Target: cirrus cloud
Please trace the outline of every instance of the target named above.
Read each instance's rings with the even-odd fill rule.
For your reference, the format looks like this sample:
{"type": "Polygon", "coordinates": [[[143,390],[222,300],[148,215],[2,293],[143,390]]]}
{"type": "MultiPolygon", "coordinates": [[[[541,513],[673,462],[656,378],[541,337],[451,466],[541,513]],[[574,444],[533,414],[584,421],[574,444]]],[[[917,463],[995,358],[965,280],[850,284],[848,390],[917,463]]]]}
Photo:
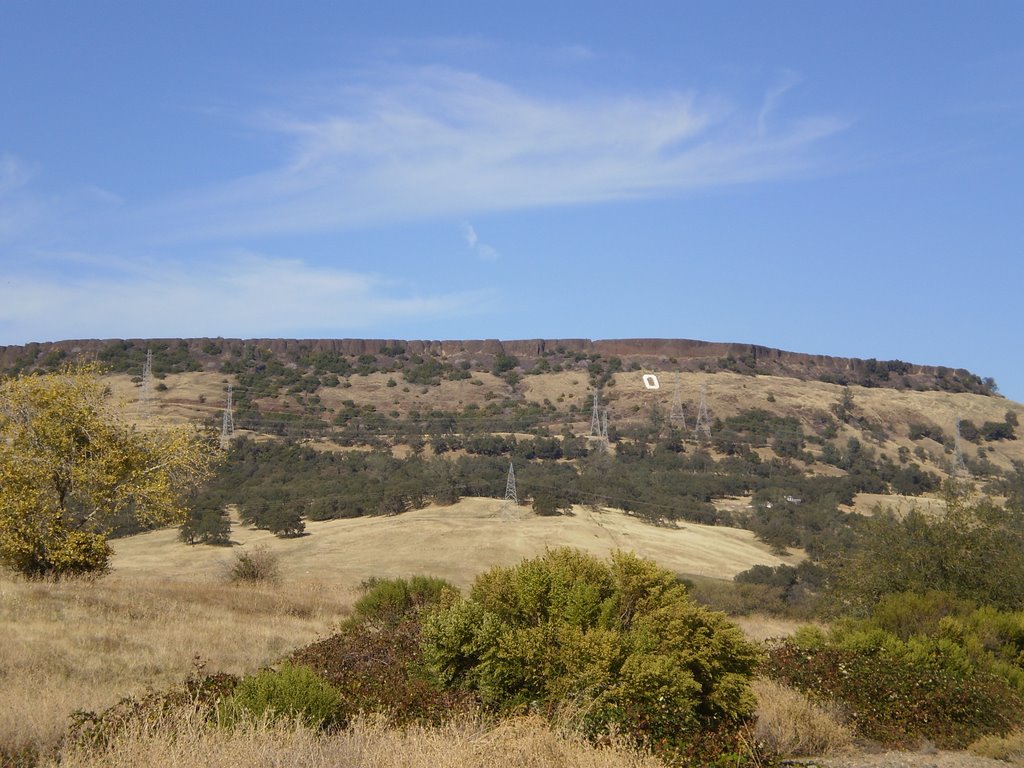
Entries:
{"type": "MultiPolygon", "coordinates": [[[[842,130],[846,124],[830,116],[813,116],[778,122],[782,127],[766,132],[764,113],[687,92],[594,94],[562,99],[532,94],[478,74],[438,66],[363,73],[304,104],[305,115],[296,110],[262,118],[261,126],[280,140],[288,158],[278,166],[183,195],[151,212],[194,236],[231,237],[317,232],[431,217],[631,199],[787,177],[808,170],[810,150],[821,140],[842,130]]],[[[777,114],[778,92],[767,96],[777,114]]]]}

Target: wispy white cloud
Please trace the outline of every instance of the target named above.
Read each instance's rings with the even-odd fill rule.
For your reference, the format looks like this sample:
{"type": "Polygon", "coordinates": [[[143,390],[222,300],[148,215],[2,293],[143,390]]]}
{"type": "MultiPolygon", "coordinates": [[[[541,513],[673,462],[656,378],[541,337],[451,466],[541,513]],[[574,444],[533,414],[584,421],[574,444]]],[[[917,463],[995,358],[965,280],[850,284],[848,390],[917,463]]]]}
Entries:
{"type": "Polygon", "coordinates": [[[0,305],[0,343],[22,343],[28,340],[101,337],[276,336],[314,333],[343,334],[395,323],[420,321],[475,312],[484,301],[478,294],[409,296],[402,286],[380,276],[311,265],[299,260],[274,258],[248,253],[233,253],[202,272],[173,262],[125,262],[100,258],[104,269],[81,271],[92,259],[79,255],[70,257],[66,271],[54,270],[52,261],[45,268],[0,276],[0,291],[6,298],[0,305]]]}
{"type": "Polygon", "coordinates": [[[767,122],[770,115],[778,108],[784,95],[800,83],[801,79],[795,72],[788,70],[783,73],[779,83],[768,90],[763,98],[762,105],[757,120],[757,136],[762,137],[767,134],[767,122]]]}
{"type": "Polygon", "coordinates": [[[499,252],[491,245],[481,242],[475,229],[470,223],[463,223],[462,228],[463,236],[469,248],[480,260],[487,261],[494,261],[500,258],[499,252]]]}
{"type": "Polygon", "coordinates": [[[263,126],[284,141],[290,158],[284,165],[187,195],[151,214],[199,236],[230,236],[310,232],[435,216],[463,216],[481,212],[626,199],[780,178],[808,169],[808,150],[845,126],[828,115],[784,121],[776,131],[767,131],[765,117],[779,97],[769,93],[760,112],[687,92],[602,94],[560,99],[535,95],[478,74],[439,67],[363,73],[304,114],[289,113],[264,119],[263,126]]]}
{"type": "Polygon", "coordinates": [[[3,153],[0,156],[0,242],[13,236],[18,233],[27,229],[39,219],[39,207],[36,202],[28,193],[27,188],[34,172],[24,162],[13,154],[3,153]]]}

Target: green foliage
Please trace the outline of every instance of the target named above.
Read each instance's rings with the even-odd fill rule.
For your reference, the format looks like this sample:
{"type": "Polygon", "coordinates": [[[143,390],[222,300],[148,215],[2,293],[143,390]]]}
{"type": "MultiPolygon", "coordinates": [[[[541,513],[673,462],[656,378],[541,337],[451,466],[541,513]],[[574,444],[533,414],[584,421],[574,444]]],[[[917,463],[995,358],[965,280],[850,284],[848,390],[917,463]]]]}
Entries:
{"type": "Polygon", "coordinates": [[[926,438],[931,439],[941,444],[945,442],[945,435],[942,429],[935,425],[916,422],[912,422],[908,424],[908,435],[911,440],[918,440],[926,438]]]}
{"type": "Polygon", "coordinates": [[[944,515],[936,519],[914,509],[901,518],[882,512],[858,522],[855,546],[832,561],[836,596],[840,604],[856,611],[867,612],[884,594],[938,590],[975,603],[1010,610],[1019,609],[1024,603],[1024,510],[1011,506],[1000,506],[988,501],[970,503],[952,486],[947,495],[947,507],[944,515]]]}
{"type": "Polygon", "coordinates": [[[1009,422],[1000,422],[986,421],[979,430],[986,441],[1007,440],[1015,440],[1016,437],[1013,424],[1009,422]]]}
{"type": "Polygon", "coordinates": [[[351,621],[358,624],[393,625],[441,602],[447,593],[456,594],[457,590],[449,581],[435,577],[419,575],[410,578],[372,579],[365,584],[365,592],[355,603],[351,621]]]}
{"type": "Polygon", "coordinates": [[[695,605],[671,574],[631,554],[615,553],[608,563],[572,549],[558,549],[512,568],[495,568],[478,577],[467,600],[456,600],[427,616],[424,627],[425,655],[436,677],[446,687],[476,693],[487,706],[499,712],[515,711],[527,705],[553,715],[569,701],[581,708],[584,730],[595,735],[616,727],[648,743],[679,751],[704,727],[735,727],[751,714],[753,701],[747,684],[760,655],[723,616],[695,605]]]}
{"type": "Polygon", "coordinates": [[[231,523],[227,515],[220,509],[206,507],[192,509],[179,531],[179,539],[185,543],[192,545],[199,543],[208,545],[225,546],[230,546],[231,523]]]}
{"type": "Polygon", "coordinates": [[[496,376],[501,376],[514,370],[520,364],[516,357],[508,355],[502,352],[496,354],[492,369],[492,373],[496,376]]]}
{"type": "Polygon", "coordinates": [[[751,610],[788,615],[807,615],[813,613],[819,602],[826,576],[825,570],[808,559],[795,566],[781,565],[774,567],[759,564],[736,575],[733,580],[738,588],[747,590],[751,598],[758,598],[751,601],[747,613],[751,610]],[[760,592],[752,588],[759,586],[763,588],[760,592]]]}
{"type": "Polygon", "coordinates": [[[839,702],[853,726],[864,736],[891,747],[910,747],[926,739],[944,748],[963,748],[985,734],[1005,734],[1024,719],[1024,701],[1004,679],[974,672],[951,642],[919,640],[903,643],[881,631],[851,634],[840,644],[822,642],[822,637],[812,637],[810,646],[791,640],[772,649],[764,671],[771,677],[822,699],[839,702]]]}
{"type": "Polygon", "coordinates": [[[854,644],[864,637],[902,653],[920,653],[925,648],[934,657],[942,656],[956,669],[993,675],[1004,680],[1024,696],[1024,611],[1001,611],[991,607],[978,607],[972,602],[943,592],[931,591],[925,593],[904,593],[885,596],[867,618],[858,621],[846,620],[836,625],[831,634],[832,641],[843,646],[854,644]]]}
{"type": "Polygon", "coordinates": [[[540,516],[556,516],[564,514],[570,514],[572,509],[572,502],[553,491],[549,490],[539,490],[533,497],[531,505],[534,512],[540,516]]]}
{"type": "Polygon", "coordinates": [[[285,662],[276,670],[264,670],[253,676],[244,678],[237,686],[232,695],[224,700],[219,708],[220,722],[229,726],[244,720],[278,719],[299,720],[309,728],[326,728],[336,724],[341,713],[342,697],[338,690],[307,667],[285,662]]]}

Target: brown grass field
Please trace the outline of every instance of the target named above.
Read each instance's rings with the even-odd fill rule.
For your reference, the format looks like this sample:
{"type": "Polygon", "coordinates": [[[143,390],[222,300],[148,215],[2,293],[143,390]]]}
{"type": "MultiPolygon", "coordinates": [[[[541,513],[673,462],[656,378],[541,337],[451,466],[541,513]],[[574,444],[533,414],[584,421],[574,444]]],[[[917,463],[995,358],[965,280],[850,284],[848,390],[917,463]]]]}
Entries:
{"type": "Polygon", "coordinates": [[[352,595],[341,588],[326,589],[316,584],[290,583],[278,588],[235,586],[216,581],[193,578],[187,570],[174,574],[169,568],[157,568],[153,573],[114,574],[98,580],[28,581],[0,571],[0,754],[21,748],[52,747],[66,728],[69,714],[78,709],[103,709],[123,697],[181,681],[193,670],[197,657],[210,669],[237,673],[252,672],[329,630],[343,616],[351,602],[352,595]]]}
{"type": "MultiPolygon", "coordinates": [[[[511,565],[555,547],[571,546],[602,556],[616,549],[632,550],[677,573],[726,579],[757,564],[799,563],[800,553],[779,558],[749,530],[685,523],[676,528],[656,527],[611,508],[595,512],[577,505],[572,516],[537,517],[525,507],[516,508],[513,520],[499,499],[467,498],[449,507],[432,506],[393,517],[369,517],[306,523],[308,536],[282,540],[265,531],[253,530],[235,523],[231,540],[246,547],[264,546],[279,554],[285,581],[302,580],[322,584],[324,589],[351,590],[367,577],[427,574],[446,578],[462,588],[468,586],[477,574],[494,565],[511,565]]],[[[113,571],[124,577],[161,574],[168,578],[219,578],[234,548],[183,545],[177,541],[177,530],[167,529],[114,541],[113,571]]]]}

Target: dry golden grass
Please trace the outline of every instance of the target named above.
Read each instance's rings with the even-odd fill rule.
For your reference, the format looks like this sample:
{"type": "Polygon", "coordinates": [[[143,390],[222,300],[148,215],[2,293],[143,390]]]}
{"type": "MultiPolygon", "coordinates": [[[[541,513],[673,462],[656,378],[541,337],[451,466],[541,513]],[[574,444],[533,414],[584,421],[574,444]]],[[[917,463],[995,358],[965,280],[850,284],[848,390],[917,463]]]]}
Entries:
{"type": "Polygon", "coordinates": [[[1024,730],[1017,730],[1004,737],[988,736],[981,738],[969,747],[970,752],[983,757],[1002,761],[1011,765],[1024,766],[1024,730]]]}
{"type": "MultiPolygon", "coordinates": [[[[779,558],[749,530],[685,523],[676,528],[654,526],[614,509],[593,510],[578,505],[570,517],[535,517],[524,506],[521,519],[512,522],[503,515],[501,500],[467,497],[453,506],[431,506],[397,516],[307,522],[308,536],[282,540],[267,532],[234,525],[231,539],[246,547],[265,546],[279,556],[284,583],[315,578],[349,590],[370,576],[403,577],[424,573],[448,579],[460,587],[469,586],[477,575],[495,565],[510,566],[555,546],[573,546],[602,557],[616,549],[631,550],[677,573],[726,579],[757,564],[796,564],[803,556],[798,552],[779,558]]],[[[233,555],[232,548],[181,545],[174,530],[162,530],[114,541],[113,568],[118,575],[162,574],[172,578],[187,573],[215,579],[233,555]]]]}
{"type": "Polygon", "coordinates": [[[841,721],[837,711],[813,702],[805,695],[793,689],[769,680],[760,679],[754,681],[753,686],[758,702],[755,735],[771,749],[785,756],[827,755],[851,749],[853,740],[853,731],[841,721]]]}
{"type": "Polygon", "coordinates": [[[661,762],[618,745],[596,747],[570,735],[559,734],[540,719],[515,720],[488,727],[476,722],[454,723],[438,728],[393,728],[381,720],[363,720],[336,734],[322,735],[298,725],[258,723],[230,730],[207,725],[183,713],[153,724],[133,724],[120,733],[107,748],[100,750],[68,747],[58,756],[60,768],[133,768],[142,764],[167,768],[234,768],[238,766],[271,765],[279,767],[326,768],[356,766],[363,768],[581,768],[660,768],[661,762]]]}
{"type": "Polygon", "coordinates": [[[320,635],[338,621],[351,602],[351,595],[297,582],[279,588],[235,586],[212,582],[183,582],[136,575],[129,579],[115,575],[95,581],[27,581],[0,571],[0,755],[23,749],[48,749],[54,745],[66,727],[70,713],[78,709],[101,710],[127,695],[182,681],[193,669],[197,655],[213,670],[240,673],[253,671],[320,635]]]}

